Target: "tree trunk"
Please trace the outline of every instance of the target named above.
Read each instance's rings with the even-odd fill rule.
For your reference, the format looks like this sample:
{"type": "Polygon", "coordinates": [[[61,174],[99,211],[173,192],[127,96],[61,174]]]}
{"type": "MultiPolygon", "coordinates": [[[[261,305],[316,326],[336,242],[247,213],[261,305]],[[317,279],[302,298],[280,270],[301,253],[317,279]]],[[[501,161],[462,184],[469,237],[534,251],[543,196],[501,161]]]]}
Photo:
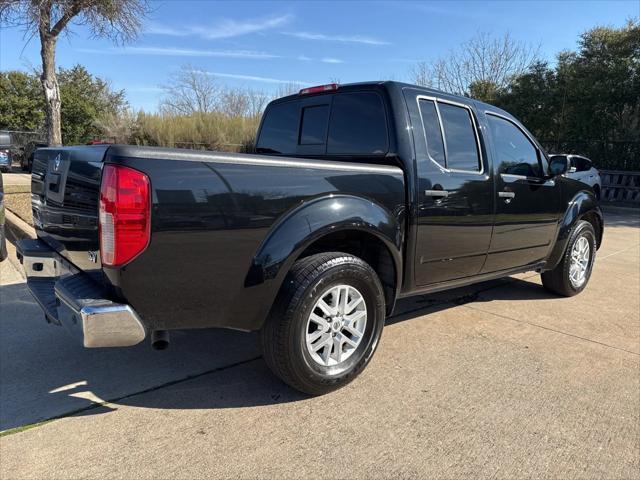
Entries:
{"type": "Polygon", "coordinates": [[[61,128],[61,104],[59,88],[55,68],[55,51],[57,38],[47,37],[41,39],[41,52],[43,71],[42,69],[41,81],[45,97],[46,128],[47,130],[47,141],[49,145],[62,145],[61,128]]]}

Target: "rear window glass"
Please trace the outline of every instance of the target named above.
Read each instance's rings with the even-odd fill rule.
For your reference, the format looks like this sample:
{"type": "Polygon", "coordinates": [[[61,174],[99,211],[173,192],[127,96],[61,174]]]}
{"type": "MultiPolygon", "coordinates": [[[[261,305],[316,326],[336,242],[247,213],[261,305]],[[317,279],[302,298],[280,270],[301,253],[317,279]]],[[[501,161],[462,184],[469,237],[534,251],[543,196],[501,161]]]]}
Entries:
{"type": "Polygon", "coordinates": [[[386,154],[388,143],[384,108],[380,96],[372,92],[362,92],[360,93],[336,94],[333,99],[327,147],[327,154],[340,154],[344,155],[355,154],[386,154]]]}
{"type": "Polygon", "coordinates": [[[304,106],[299,104],[306,98],[272,105],[266,111],[256,147],[257,152],[290,155],[305,152],[304,146],[318,145],[319,150],[314,154],[341,155],[382,155],[388,151],[388,138],[385,112],[381,97],[374,92],[335,93],[320,97],[318,103],[325,100],[327,104],[304,106]]]}
{"type": "Polygon", "coordinates": [[[328,113],[329,115],[329,105],[317,105],[304,108],[303,111],[299,145],[315,145],[324,144],[326,140],[328,113]]]}
{"type": "Polygon", "coordinates": [[[264,119],[257,145],[257,150],[262,153],[293,154],[296,152],[297,137],[299,121],[298,116],[298,102],[286,102],[288,103],[277,104],[270,107],[264,119]]]}

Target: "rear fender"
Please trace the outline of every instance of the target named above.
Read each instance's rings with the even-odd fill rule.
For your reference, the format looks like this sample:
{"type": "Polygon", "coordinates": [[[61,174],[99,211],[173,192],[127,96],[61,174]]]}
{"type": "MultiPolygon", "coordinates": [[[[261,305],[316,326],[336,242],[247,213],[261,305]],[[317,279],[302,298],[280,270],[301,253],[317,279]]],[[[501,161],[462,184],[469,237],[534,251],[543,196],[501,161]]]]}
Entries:
{"type": "Polygon", "coordinates": [[[281,276],[282,272],[286,273],[301,253],[316,240],[328,234],[343,230],[357,230],[367,232],[375,236],[385,244],[393,257],[398,277],[401,270],[401,258],[402,232],[399,220],[385,208],[369,199],[348,195],[333,194],[325,197],[321,197],[305,203],[282,218],[270,231],[258,249],[244,283],[246,287],[257,285],[269,280],[274,280],[281,276]]]}
{"type": "Polygon", "coordinates": [[[592,192],[583,190],[577,193],[568,204],[568,207],[558,227],[558,232],[556,242],[547,260],[547,264],[544,269],[553,269],[560,261],[565,251],[566,247],[572,228],[576,222],[588,215],[595,215],[598,220],[599,226],[594,226],[598,240],[598,248],[601,242],[603,231],[603,215],[597,200],[592,192]]]}
{"type": "Polygon", "coordinates": [[[396,275],[396,293],[401,284],[402,264],[401,250],[403,238],[400,217],[403,213],[399,212],[394,215],[384,207],[371,200],[351,195],[332,194],[306,202],[283,217],[270,231],[258,249],[245,279],[245,288],[257,287],[261,292],[263,303],[259,317],[265,318],[290,268],[304,250],[317,240],[326,235],[344,230],[357,230],[372,234],[384,243],[393,258],[396,275]]]}

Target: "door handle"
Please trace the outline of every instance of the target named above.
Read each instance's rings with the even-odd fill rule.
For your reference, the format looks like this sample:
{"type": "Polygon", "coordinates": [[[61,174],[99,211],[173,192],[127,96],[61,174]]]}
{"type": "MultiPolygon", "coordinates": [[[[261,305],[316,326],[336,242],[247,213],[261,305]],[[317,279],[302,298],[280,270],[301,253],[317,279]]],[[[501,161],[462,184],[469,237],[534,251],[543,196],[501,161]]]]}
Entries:
{"type": "Polygon", "coordinates": [[[507,191],[499,191],[498,194],[499,198],[503,198],[506,204],[510,203],[515,196],[515,192],[507,191]]]}
{"type": "Polygon", "coordinates": [[[449,193],[448,191],[444,190],[425,190],[425,192],[424,192],[426,196],[435,197],[448,197],[449,193]]]}

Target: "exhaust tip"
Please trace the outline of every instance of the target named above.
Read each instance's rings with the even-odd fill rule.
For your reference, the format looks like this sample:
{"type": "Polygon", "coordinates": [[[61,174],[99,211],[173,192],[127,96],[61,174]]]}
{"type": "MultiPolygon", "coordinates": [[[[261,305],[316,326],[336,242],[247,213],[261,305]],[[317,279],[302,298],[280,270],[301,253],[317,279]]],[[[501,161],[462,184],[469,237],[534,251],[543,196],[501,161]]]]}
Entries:
{"type": "Polygon", "coordinates": [[[164,350],[168,348],[169,344],[169,332],[166,330],[154,330],[151,335],[151,343],[152,347],[156,350],[164,350]]]}

